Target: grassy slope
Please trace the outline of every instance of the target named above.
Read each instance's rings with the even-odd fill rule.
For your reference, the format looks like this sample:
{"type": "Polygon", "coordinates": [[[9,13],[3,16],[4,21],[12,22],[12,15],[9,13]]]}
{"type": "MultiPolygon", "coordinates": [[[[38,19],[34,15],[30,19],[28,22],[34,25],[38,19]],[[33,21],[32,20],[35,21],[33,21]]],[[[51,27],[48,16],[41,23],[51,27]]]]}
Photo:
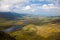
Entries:
{"type": "Polygon", "coordinates": [[[0,20],[0,30],[2,30],[10,27],[14,25],[19,25],[23,24],[23,21],[17,20],[19,21],[15,20],[12,20],[8,21],[4,20],[0,20]]]}
{"type": "MultiPolygon", "coordinates": [[[[20,30],[10,33],[12,36],[15,36],[16,40],[47,40],[46,38],[49,37],[50,35],[53,34],[54,32],[60,32],[60,23],[55,23],[55,22],[54,23],[50,23],[52,20],[49,20],[50,19],[38,20],[39,21],[35,20],[28,25],[27,25],[22,30],[20,30]],[[46,20],[48,20],[46,21],[46,20]],[[45,23],[47,23],[45,24],[45,23]],[[54,23],[55,23],[55,24],[54,23]]],[[[17,22],[16,21],[5,21],[5,22],[2,22],[0,24],[1,29],[3,29],[10,26],[9,26],[14,24],[14,25],[20,25],[23,24],[23,21],[17,21],[17,22]],[[1,27],[2,25],[3,27],[1,27]]],[[[53,19],[53,21],[56,19],[53,19]]]]}
{"type": "Polygon", "coordinates": [[[60,24],[50,24],[39,26],[37,26],[33,24],[30,24],[26,26],[21,30],[19,30],[17,31],[12,33],[11,35],[16,36],[16,40],[31,40],[35,40],[36,37],[36,39],[41,40],[46,40],[46,38],[48,38],[52,33],[56,32],[60,32],[60,24]],[[37,37],[38,37],[39,38],[37,38],[37,37]],[[21,38],[22,38],[23,39],[21,39],[21,38]]]}

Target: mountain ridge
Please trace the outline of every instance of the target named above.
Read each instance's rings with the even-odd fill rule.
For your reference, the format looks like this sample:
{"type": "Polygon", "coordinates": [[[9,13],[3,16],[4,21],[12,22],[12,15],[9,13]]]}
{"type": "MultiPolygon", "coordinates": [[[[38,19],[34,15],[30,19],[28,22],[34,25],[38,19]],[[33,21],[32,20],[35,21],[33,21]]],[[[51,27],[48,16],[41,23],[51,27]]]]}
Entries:
{"type": "Polygon", "coordinates": [[[12,20],[17,19],[19,16],[20,18],[27,15],[25,14],[20,14],[13,12],[0,12],[0,18],[5,18],[3,19],[12,20]]]}

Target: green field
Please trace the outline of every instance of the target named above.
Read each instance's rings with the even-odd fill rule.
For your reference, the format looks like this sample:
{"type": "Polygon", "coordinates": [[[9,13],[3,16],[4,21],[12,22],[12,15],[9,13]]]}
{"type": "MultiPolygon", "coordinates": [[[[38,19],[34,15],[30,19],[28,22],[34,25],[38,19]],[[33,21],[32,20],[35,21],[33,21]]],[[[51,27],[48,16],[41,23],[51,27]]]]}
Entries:
{"type": "Polygon", "coordinates": [[[14,37],[16,40],[60,40],[60,17],[59,16],[56,16],[56,17],[40,17],[40,18],[31,18],[29,17],[28,19],[26,16],[24,20],[8,20],[7,22],[6,20],[2,20],[2,19],[0,19],[0,30],[6,29],[12,26],[12,25],[19,25],[19,26],[24,26],[21,30],[16,30],[17,31],[11,32],[9,33],[12,37],[14,37]],[[28,22],[29,24],[24,24],[25,21],[28,22]],[[25,26],[24,25],[25,25],[25,26]]]}

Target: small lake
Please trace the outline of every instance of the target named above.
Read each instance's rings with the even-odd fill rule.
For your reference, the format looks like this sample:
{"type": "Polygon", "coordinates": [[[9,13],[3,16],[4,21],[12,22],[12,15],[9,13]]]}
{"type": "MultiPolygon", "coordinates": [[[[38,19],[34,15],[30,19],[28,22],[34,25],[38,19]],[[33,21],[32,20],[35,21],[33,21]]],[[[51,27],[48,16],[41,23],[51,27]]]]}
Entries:
{"type": "Polygon", "coordinates": [[[18,30],[18,29],[22,29],[24,27],[20,26],[16,25],[17,26],[13,26],[7,29],[2,30],[7,33],[18,30]]]}

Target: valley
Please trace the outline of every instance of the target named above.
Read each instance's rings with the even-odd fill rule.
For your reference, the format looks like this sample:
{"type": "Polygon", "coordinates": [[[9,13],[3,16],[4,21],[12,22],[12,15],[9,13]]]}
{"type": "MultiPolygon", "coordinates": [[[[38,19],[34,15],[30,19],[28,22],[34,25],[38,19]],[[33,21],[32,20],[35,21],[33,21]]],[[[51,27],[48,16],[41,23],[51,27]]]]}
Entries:
{"type": "Polygon", "coordinates": [[[60,35],[60,16],[45,16],[31,15],[30,14],[28,16],[28,14],[21,17],[20,16],[15,18],[18,18],[16,19],[12,20],[14,19],[8,20],[4,18],[0,17],[0,30],[1,30],[9,34],[17,40],[53,40],[51,39],[55,40],[59,39],[60,35]],[[52,36],[52,37],[51,38],[51,36],[52,36]],[[59,36],[59,37],[58,38],[58,36],[59,36]]]}

